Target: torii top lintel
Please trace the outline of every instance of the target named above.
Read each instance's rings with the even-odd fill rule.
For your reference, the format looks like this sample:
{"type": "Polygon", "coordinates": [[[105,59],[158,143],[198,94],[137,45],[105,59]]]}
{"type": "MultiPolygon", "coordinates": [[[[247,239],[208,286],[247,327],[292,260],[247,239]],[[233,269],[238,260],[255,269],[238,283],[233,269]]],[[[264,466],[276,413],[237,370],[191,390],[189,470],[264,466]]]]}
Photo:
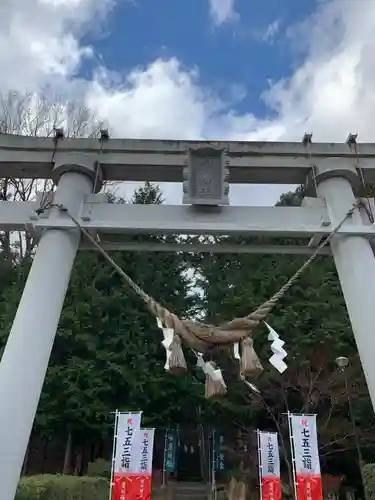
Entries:
{"type": "Polygon", "coordinates": [[[375,182],[375,143],[360,143],[354,146],[349,143],[312,143],[307,145],[300,142],[249,142],[156,140],[140,139],[109,139],[103,142],[98,139],[64,138],[57,141],[53,138],[19,136],[1,134],[0,139],[0,177],[50,178],[54,163],[66,162],[71,163],[96,161],[100,163],[106,180],[121,181],[182,182],[184,162],[189,149],[202,148],[225,149],[230,162],[230,183],[253,184],[301,184],[310,170],[312,163],[328,157],[337,157],[354,166],[360,162],[365,182],[375,182]]]}

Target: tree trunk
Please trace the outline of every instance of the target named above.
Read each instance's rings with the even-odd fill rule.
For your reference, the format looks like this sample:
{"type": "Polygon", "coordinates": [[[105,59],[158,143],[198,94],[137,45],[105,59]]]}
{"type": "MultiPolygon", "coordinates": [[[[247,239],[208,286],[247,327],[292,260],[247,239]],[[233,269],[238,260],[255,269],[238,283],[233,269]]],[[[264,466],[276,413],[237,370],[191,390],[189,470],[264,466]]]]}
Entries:
{"type": "Polygon", "coordinates": [[[74,474],[77,476],[80,475],[82,468],[83,452],[82,447],[80,447],[77,452],[76,459],[74,474]]]}
{"type": "Polygon", "coordinates": [[[289,488],[290,492],[290,496],[293,497],[294,493],[294,478],[292,465],[288,457],[287,452],[283,438],[281,438],[281,446],[283,451],[284,459],[287,469],[289,488]]]}
{"type": "Polygon", "coordinates": [[[12,254],[11,249],[11,244],[10,233],[11,232],[7,231],[5,233],[4,231],[3,244],[3,252],[6,259],[11,259],[12,254]]]}
{"type": "MultiPolygon", "coordinates": [[[[43,447],[42,462],[42,468],[41,472],[44,473],[46,472],[45,468],[45,464],[47,459],[49,443],[49,440],[45,439],[43,443],[43,447]]],[[[47,471],[48,473],[48,470],[47,471]]]]}
{"type": "Polygon", "coordinates": [[[63,468],[62,474],[69,474],[70,470],[71,459],[72,447],[72,432],[69,432],[66,443],[63,468]]]}
{"type": "Polygon", "coordinates": [[[91,457],[91,443],[87,442],[83,445],[82,461],[81,466],[80,475],[84,475],[87,470],[88,466],[88,462],[90,461],[91,457]]]}
{"type": "Polygon", "coordinates": [[[22,476],[27,474],[27,470],[28,462],[29,455],[31,442],[31,438],[30,438],[26,451],[22,468],[21,476],[22,474],[22,476]]]}
{"type": "Polygon", "coordinates": [[[101,444],[97,442],[95,442],[93,449],[93,455],[91,459],[92,462],[94,462],[97,458],[101,456],[101,444]]]}
{"type": "Polygon", "coordinates": [[[229,500],[246,500],[246,485],[243,481],[239,481],[232,477],[229,484],[229,489],[228,496],[229,500]]]}

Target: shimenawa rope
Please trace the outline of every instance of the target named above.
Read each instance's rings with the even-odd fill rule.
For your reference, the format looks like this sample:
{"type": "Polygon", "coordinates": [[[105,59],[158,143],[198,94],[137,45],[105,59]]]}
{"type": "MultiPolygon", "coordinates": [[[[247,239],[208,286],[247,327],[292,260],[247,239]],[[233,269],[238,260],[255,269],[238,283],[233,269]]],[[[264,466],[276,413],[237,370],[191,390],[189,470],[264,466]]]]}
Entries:
{"type": "Polygon", "coordinates": [[[125,281],[144,301],[152,313],[161,319],[167,328],[172,328],[188,342],[197,342],[199,347],[206,348],[211,345],[227,346],[242,340],[250,334],[250,330],[259,325],[278,302],[307,268],[313,262],[320,252],[331,240],[340,229],[345,221],[352,216],[359,204],[357,201],[342,220],[320,244],[314,252],[279,291],[254,311],[245,317],[234,319],[218,327],[189,320],[182,320],[160,304],[141,289],[130,277],[108,254],[92,236],[63,205],[56,206],[68,216],[81,232],[125,281]]]}

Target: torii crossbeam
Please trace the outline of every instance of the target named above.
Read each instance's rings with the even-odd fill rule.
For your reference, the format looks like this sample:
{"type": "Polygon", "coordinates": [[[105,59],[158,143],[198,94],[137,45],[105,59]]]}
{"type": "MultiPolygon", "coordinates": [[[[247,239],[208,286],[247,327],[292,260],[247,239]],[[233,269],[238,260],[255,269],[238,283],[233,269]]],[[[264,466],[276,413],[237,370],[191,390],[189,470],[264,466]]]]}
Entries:
{"type": "MultiPolygon", "coordinates": [[[[99,235],[104,247],[109,249],[130,248],[134,250],[167,250],[166,245],[162,248],[130,244],[123,241],[120,235],[139,233],[166,233],[224,235],[231,234],[300,237],[311,239],[307,247],[245,247],[209,245],[167,247],[172,250],[304,253],[312,252],[322,236],[330,234],[356,201],[354,192],[360,182],[375,183],[375,144],[356,144],[351,142],[340,144],[311,143],[205,142],[108,139],[103,133],[101,139],[38,138],[0,135],[0,177],[53,179],[58,183],[52,202],[65,206],[89,233],[99,235]],[[186,205],[166,206],[117,205],[107,203],[106,197],[98,193],[103,179],[111,181],[183,182],[186,205]],[[307,184],[312,198],[306,198],[302,207],[229,207],[227,198],[228,184],[307,184]]],[[[53,207],[41,214],[36,213],[41,201],[30,202],[0,202],[0,230],[32,230],[40,239],[0,365],[0,500],[10,500],[14,497],[36,411],[74,260],[81,243],[79,231],[70,218],[53,207]]],[[[342,226],[331,242],[331,250],[337,269],[373,404],[375,404],[375,341],[373,333],[375,302],[375,261],[372,246],[375,229],[367,215],[358,210],[342,226]]]]}

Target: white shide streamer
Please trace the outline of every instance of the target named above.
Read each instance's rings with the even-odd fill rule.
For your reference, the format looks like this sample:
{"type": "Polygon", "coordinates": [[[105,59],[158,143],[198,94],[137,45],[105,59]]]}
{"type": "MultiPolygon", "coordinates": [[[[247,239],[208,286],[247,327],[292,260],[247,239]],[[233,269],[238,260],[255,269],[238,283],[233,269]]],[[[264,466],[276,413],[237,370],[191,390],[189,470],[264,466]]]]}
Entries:
{"type": "Polygon", "coordinates": [[[271,326],[264,322],[267,328],[269,333],[268,340],[272,342],[271,346],[271,350],[273,354],[269,360],[272,366],[274,366],[281,374],[287,369],[287,365],[284,361],[284,359],[287,355],[287,353],[283,347],[286,342],[282,341],[277,333],[271,326]]]}
{"type": "Polygon", "coordinates": [[[164,328],[160,318],[157,318],[157,322],[158,328],[162,330],[164,338],[162,342],[161,342],[166,352],[166,362],[164,368],[167,372],[169,370],[170,366],[170,360],[171,352],[170,347],[173,340],[174,332],[174,330],[170,328],[164,328]]]}
{"type": "Polygon", "coordinates": [[[240,361],[241,358],[240,355],[239,343],[238,342],[234,344],[233,345],[233,354],[234,358],[240,361]]]}
{"type": "Polygon", "coordinates": [[[203,372],[207,375],[214,381],[219,382],[221,383],[223,387],[227,387],[223,378],[221,370],[218,368],[213,368],[211,364],[207,362],[204,361],[202,353],[197,353],[197,366],[201,368],[203,372]]]}

